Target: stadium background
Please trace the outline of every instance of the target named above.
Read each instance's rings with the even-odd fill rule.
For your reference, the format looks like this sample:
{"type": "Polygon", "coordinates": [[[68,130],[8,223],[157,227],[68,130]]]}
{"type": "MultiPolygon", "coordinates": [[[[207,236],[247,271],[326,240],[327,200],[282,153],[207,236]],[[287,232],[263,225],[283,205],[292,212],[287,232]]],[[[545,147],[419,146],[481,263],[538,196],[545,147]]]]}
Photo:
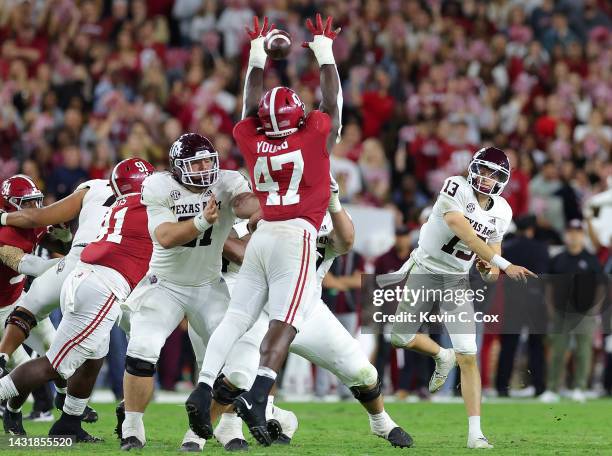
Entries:
{"type": "MultiPolygon", "coordinates": [[[[298,45],[306,37],[303,22],[317,11],[333,16],[342,31],[333,48],[344,88],[343,137],[332,151],[332,169],[341,186],[341,197],[356,217],[359,256],[336,265],[337,276],[376,270],[377,258],[394,244],[394,229],[404,250],[416,244],[419,227],[445,176],[463,173],[473,152],[483,144],[494,144],[508,153],[514,170],[505,194],[516,216],[537,214],[537,237],[555,248],[563,243],[563,228],[570,219],[583,218],[583,207],[591,197],[612,187],[612,110],[610,5],[598,0],[450,1],[437,0],[295,1],[188,0],[36,1],[2,0],[0,6],[0,180],[21,171],[32,177],[46,194],[46,205],[67,195],[84,179],[105,178],[118,160],[134,156],[145,158],[164,170],[170,143],[184,131],[196,131],[210,138],[217,147],[223,168],[238,169],[243,165],[230,133],[241,112],[241,93],[249,46],[244,29],[254,14],[265,15],[293,36],[294,47],[287,62],[270,62],[265,74],[266,89],[283,83],[297,90],[310,110],[319,103],[318,68],[312,55],[298,45]]],[[[424,388],[432,366],[413,353],[394,351],[381,356],[386,341],[364,336],[364,344],[386,374],[386,392],[425,398],[424,388]]],[[[168,390],[189,388],[192,373],[189,343],[182,325],[168,340],[160,362],[159,387],[168,390]]],[[[322,374],[312,376],[310,369],[295,360],[285,387],[288,393],[345,394],[322,374]]],[[[593,332],[592,395],[610,394],[612,361],[605,349],[605,326],[593,332]]],[[[589,246],[606,265],[612,212],[604,207],[593,221],[589,246]]],[[[326,296],[355,333],[359,333],[354,312],[359,306],[359,294],[331,286],[326,296]]],[[[123,336],[117,331],[102,386],[121,394],[123,336]]],[[[482,360],[484,388],[493,390],[498,339],[489,338],[482,360]]],[[[520,349],[513,386],[528,386],[520,349]]]]}

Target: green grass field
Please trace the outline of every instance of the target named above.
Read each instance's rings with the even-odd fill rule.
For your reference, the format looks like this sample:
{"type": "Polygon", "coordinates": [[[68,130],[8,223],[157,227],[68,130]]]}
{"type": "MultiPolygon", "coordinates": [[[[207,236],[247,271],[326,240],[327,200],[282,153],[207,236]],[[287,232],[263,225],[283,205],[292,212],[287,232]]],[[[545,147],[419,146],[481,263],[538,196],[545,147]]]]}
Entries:
{"type": "MultiPolygon", "coordinates": [[[[251,447],[250,455],[374,455],[403,453],[444,455],[469,453],[473,451],[465,449],[467,424],[462,404],[435,404],[423,403],[391,403],[386,407],[391,416],[413,436],[416,445],[411,449],[393,449],[385,441],[370,435],[367,417],[357,403],[285,403],[280,406],[295,411],[300,421],[300,426],[290,448],[284,446],[262,447],[256,444],[245,429],[251,447]]],[[[483,405],[483,429],[494,445],[496,454],[525,455],[591,454],[596,455],[612,455],[612,400],[599,400],[584,405],[565,402],[554,405],[545,405],[531,402],[487,403],[483,405]]],[[[135,453],[154,455],[165,453],[176,454],[183,434],[187,427],[187,420],[182,405],[155,404],[150,407],[145,416],[148,441],[145,449],[135,453]]],[[[64,454],[69,455],[118,453],[118,442],[114,437],[114,407],[110,404],[98,404],[94,407],[100,412],[100,422],[90,425],[84,425],[89,432],[105,439],[103,444],[79,444],[74,448],[62,451],[52,450],[16,450],[6,448],[7,442],[3,440],[2,454],[64,454]]],[[[33,423],[25,422],[29,435],[45,435],[51,423],[33,423]]],[[[214,455],[226,453],[218,442],[211,440],[205,446],[204,453],[214,455]]]]}

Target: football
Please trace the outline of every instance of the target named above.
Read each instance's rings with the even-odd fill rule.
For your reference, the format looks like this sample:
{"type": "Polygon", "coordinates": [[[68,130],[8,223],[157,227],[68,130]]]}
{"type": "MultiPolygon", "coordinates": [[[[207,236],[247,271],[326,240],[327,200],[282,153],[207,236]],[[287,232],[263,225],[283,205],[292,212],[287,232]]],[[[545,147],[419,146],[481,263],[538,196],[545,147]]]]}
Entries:
{"type": "Polygon", "coordinates": [[[264,48],[267,55],[274,60],[281,60],[286,58],[290,52],[291,44],[291,39],[290,34],[283,30],[273,29],[266,35],[264,43],[264,48]]]}

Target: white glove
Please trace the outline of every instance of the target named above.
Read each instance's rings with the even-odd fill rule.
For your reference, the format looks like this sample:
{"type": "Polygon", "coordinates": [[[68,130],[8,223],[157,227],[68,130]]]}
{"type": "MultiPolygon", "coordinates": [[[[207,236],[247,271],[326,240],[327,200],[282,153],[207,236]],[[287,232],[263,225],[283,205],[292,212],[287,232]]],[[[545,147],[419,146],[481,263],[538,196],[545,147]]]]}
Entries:
{"type": "Polygon", "coordinates": [[[328,206],[329,213],[336,213],[341,211],[342,209],[341,203],[339,197],[339,186],[337,182],[333,176],[330,171],[330,198],[328,206]]]}
{"type": "Polygon", "coordinates": [[[333,43],[333,39],[327,37],[323,35],[315,35],[312,41],[307,43],[309,48],[312,50],[319,65],[320,66],[327,64],[335,65],[335,60],[332,48],[333,43]]]}

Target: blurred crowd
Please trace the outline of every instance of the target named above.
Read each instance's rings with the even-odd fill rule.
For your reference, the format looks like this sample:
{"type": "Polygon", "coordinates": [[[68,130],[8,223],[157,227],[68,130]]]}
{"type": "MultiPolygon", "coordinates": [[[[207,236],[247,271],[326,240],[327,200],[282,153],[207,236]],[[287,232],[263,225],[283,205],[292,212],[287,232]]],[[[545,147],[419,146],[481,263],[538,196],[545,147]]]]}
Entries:
{"type": "Polygon", "coordinates": [[[505,150],[511,159],[512,178],[504,193],[516,216],[535,213],[537,237],[559,245],[568,221],[583,218],[583,203],[612,184],[612,50],[611,5],[604,0],[345,0],[0,0],[0,180],[21,171],[32,177],[47,195],[47,203],[66,196],[85,179],[106,177],[118,159],[141,156],[164,170],[170,143],[185,131],[196,131],[210,138],[218,149],[222,168],[241,169],[242,160],[230,133],[242,110],[242,87],[250,43],[244,30],[254,15],[265,16],[291,34],[294,45],[287,61],[269,62],[264,82],[267,89],[283,83],[297,90],[309,109],[316,107],[320,98],[318,67],[310,52],[298,46],[307,36],[303,21],[317,12],[332,16],[342,30],[333,47],[344,91],[342,140],[332,149],[332,171],[339,181],[344,202],[392,209],[398,230],[417,229],[445,177],[464,172],[474,151],[490,143],[505,150]]]}

